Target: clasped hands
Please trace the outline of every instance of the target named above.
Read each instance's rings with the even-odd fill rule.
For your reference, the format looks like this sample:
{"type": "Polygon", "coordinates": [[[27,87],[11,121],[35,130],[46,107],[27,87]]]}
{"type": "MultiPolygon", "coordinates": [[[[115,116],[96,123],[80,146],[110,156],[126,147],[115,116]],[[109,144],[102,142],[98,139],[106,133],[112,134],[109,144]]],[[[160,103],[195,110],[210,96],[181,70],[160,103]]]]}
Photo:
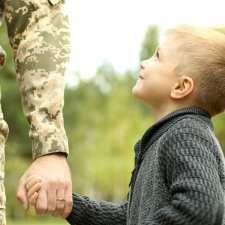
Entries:
{"type": "Polygon", "coordinates": [[[72,209],[72,186],[70,170],[67,161],[66,156],[61,154],[52,154],[40,157],[35,160],[26,171],[20,180],[17,193],[17,198],[26,210],[31,206],[33,206],[38,214],[50,214],[54,216],[58,216],[64,218],[68,217],[72,209]]]}

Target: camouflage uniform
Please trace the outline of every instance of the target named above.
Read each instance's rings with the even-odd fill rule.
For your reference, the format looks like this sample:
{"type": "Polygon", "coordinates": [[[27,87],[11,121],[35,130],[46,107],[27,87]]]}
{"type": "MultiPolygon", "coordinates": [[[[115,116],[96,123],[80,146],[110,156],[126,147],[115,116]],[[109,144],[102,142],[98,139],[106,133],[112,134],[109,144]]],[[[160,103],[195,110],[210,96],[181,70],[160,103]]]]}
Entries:
{"type": "MultiPolygon", "coordinates": [[[[63,0],[0,0],[0,16],[5,18],[8,30],[10,42],[13,49],[17,72],[17,78],[21,92],[23,109],[30,125],[30,130],[29,135],[32,140],[32,151],[34,159],[43,155],[58,152],[63,152],[68,154],[68,144],[65,132],[62,112],[64,101],[64,77],[66,65],[69,57],[69,42],[68,19],[63,10],[63,0]]],[[[6,122],[4,121],[2,112],[0,109],[0,225],[5,225],[5,202],[4,179],[4,167],[5,159],[4,147],[8,132],[8,127],[6,122]]],[[[4,51],[0,47],[0,64],[3,64],[4,58],[1,53],[4,51]]]]}

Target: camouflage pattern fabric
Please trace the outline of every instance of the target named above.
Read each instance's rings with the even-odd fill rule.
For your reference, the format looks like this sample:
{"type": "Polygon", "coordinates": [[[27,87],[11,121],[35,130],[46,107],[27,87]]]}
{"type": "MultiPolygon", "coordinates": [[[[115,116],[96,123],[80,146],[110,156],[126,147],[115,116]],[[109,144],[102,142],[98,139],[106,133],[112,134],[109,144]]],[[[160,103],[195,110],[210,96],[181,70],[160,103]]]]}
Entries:
{"type": "Polygon", "coordinates": [[[68,19],[63,10],[63,5],[61,0],[5,0],[5,17],[7,24],[10,41],[13,48],[17,70],[17,78],[20,87],[24,112],[30,124],[30,136],[32,140],[32,144],[33,158],[35,158],[49,153],[62,152],[68,153],[68,144],[65,132],[62,112],[64,101],[64,78],[65,70],[69,57],[69,38],[68,19]]]}
{"type": "MultiPolygon", "coordinates": [[[[64,85],[65,87],[64,77],[69,57],[70,42],[69,37],[69,28],[68,19],[64,11],[63,0],[0,0],[0,26],[2,15],[5,18],[7,25],[10,42],[13,49],[17,72],[17,78],[22,98],[22,104],[25,115],[30,125],[30,130],[29,135],[32,141],[32,153],[34,159],[43,155],[59,152],[69,154],[67,137],[64,128],[63,114],[62,113],[64,102],[64,85]]],[[[8,134],[8,127],[6,122],[4,121],[2,111],[0,106],[0,225],[5,225],[5,202],[4,179],[4,160],[5,156],[4,149],[5,141],[8,134]]],[[[4,63],[4,50],[0,47],[0,70],[4,63]]]]}
{"type": "MultiPolygon", "coordinates": [[[[6,200],[5,192],[4,181],[4,177],[5,159],[5,146],[6,136],[2,134],[0,134],[0,223],[1,225],[5,225],[6,223],[6,214],[5,210],[6,200]]],[[[7,129],[7,125],[4,120],[0,120],[0,126],[4,126],[6,130],[7,129]]]]}
{"type": "MultiPolygon", "coordinates": [[[[9,131],[8,126],[3,117],[1,106],[0,107],[0,225],[6,225],[6,199],[4,183],[5,161],[5,144],[8,134],[9,131]]],[[[1,99],[1,95],[0,97],[1,99]]]]}

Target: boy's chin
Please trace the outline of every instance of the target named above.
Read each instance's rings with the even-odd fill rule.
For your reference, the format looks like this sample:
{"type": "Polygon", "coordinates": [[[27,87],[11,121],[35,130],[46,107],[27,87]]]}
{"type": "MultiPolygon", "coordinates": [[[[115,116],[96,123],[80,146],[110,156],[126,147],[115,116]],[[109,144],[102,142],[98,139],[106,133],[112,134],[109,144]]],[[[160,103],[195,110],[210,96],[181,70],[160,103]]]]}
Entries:
{"type": "Polygon", "coordinates": [[[134,86],[132,90],[132,95],[139,100],[144,101],[145,101],[145,99],[142,92],[136,88],[134,86]]]}
{"type": "Polygon", "coordinates": [[[134,86],[132,89],[132,95],[137,98],[138,98],[139,94],[137,88],[134,86]]]}
{"type": "Polygon", "coordinates": [[[141,90],[138,90],[140,89],[136,86],[135,85],[132,89],[132,95],[137,98],[139,99],[143,99],[143,92],[142,94],[141,90]]]}
{"type": "Polygon", "coordinates": [[[141,101],[148,106],[151,106],[151,103],[149,98],[146,98],[146,95],[142,94],[144,93],[142,92],[137,88],[135,88],[135,85],[132,90],[132,95],[137,99],[141,101]]]}

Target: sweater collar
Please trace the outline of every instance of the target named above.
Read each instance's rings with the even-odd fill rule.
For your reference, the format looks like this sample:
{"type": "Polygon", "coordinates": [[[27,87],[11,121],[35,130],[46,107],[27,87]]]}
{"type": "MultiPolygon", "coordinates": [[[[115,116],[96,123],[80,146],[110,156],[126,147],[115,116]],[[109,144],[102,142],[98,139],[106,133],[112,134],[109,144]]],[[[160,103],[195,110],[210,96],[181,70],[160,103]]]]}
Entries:
{"type": "Polygon", "coordinates": [[[135,167],[133,171],[132,170],[132,175],[130,183],[131,188],[132,190],[137,176],[137,174],[139,169],[142,161],[144,157],[145,153],[151,144],[159,138],[171,125],[175,123],[179,120],[187,115],[195,115],[199,117],[205,121],[210,127],[212,129],[213,129],[213,125],[211,121],[211,117],[209,113],[203,109],[198,107],[186,107],[188,108],[183,108],[170,113],[151,126],[144,134],[142,138],[136,143],[135,148],[135,167]]]}
{"type": "Polygon", "coordinates": [[[146,148],[146,145],[149,146],[149,142],[150,138],[152,143],[165,132],[168,127],[169,127],[182,117],[186,115],[195,115],[200,117],[206,122],[207,122],[211,129],[213,129],[213,125],[211,121],[211,117],[209,113],[205,110],[199,107],[187,107],[185,108],[179,109],[168,114],[162,118],[154,124],[148,129],[147,130],[137,144],[136,143],[135,151],[137,154],[138,149],[142,151],[146,148]]]}

